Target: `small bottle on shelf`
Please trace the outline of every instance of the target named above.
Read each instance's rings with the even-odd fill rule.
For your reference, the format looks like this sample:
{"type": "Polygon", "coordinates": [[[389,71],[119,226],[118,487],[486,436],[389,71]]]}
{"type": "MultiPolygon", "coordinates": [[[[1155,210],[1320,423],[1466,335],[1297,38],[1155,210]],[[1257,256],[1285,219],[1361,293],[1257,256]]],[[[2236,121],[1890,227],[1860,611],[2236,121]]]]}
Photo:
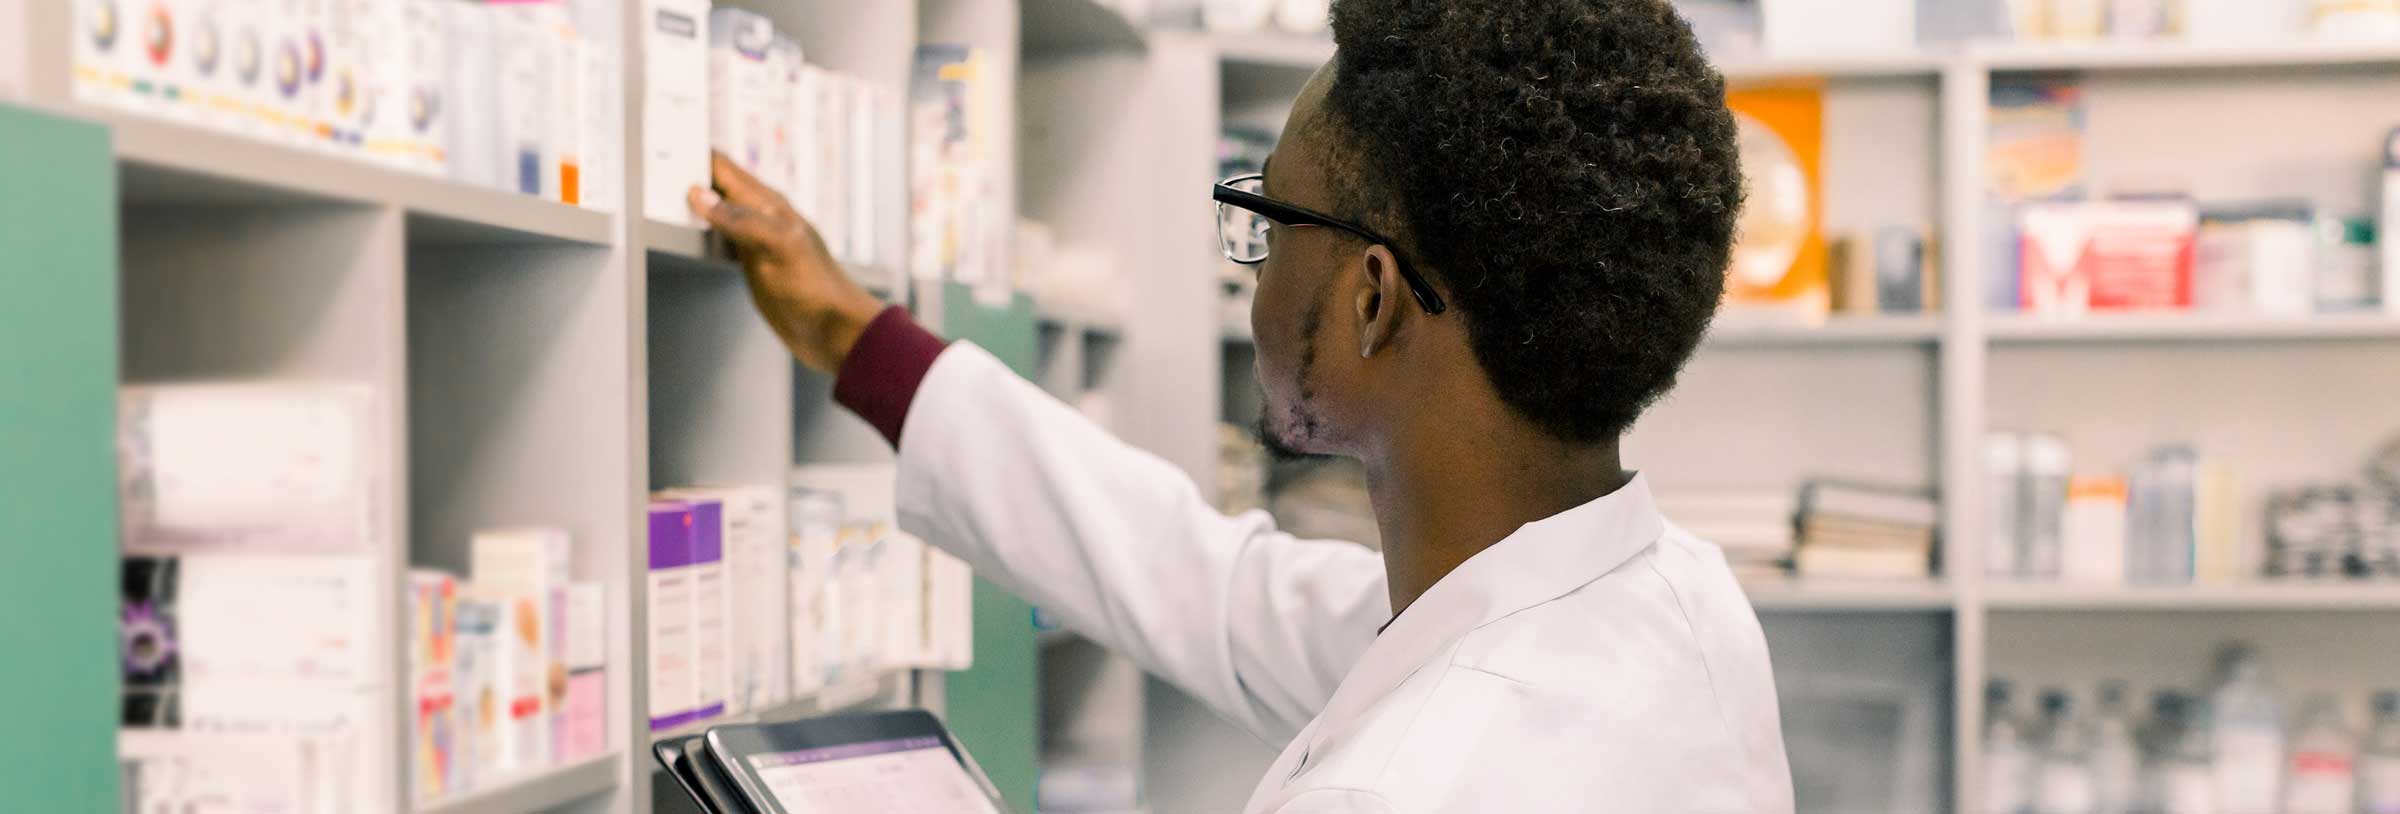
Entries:
{"type": "Polygon", "coordinates": [[[2030,808],[2029,789],[2033,765],[2033,756],[2023,721],[2014,708],[2011,683],[1996,678],[1987,685],[1984,735],[1981,814],[2021,814],[2030,808]]]}
{"type": "Polygon", "coordinates": [[[2375,718],[2362,745],[2356,767],[2358,778],[2358,810],[2363,814],[2400,814],[2400,692],[2386,690],[2377,693],[2374,700],[2375,718]]]}
{"type": "Polygon", "coordinates": [[[2136,809],[2141,760],[2141,751],[2135,736],[2131,713],[2126,700],[2126,686],[2121,680],[2102,683],[2099,693],[2100,702],[2091,721],[2090,760],[2095,792],[2094,811],[2100,814],[2132,814],[2136,809]]]}
{"type": "Polygon", "coordinates": [[[2042,703],[2044,712],[2033,794],[2035,814],[2093,814],[2097,804],[2097,790],[2091,758],[2091,732],[2086,722],[2076,714],[2070,697],[2062,690],[2053,689],[2043,692],[2042,703]]]}
{"type": "Polygon", "coordinates": [[[2271,812],[2279,810],[2286,745],[2282,702],[2265,674],[2263,664],[2253,649],[2239,645],[2228,648],[2220,659],[2219,681],[2211,696],[2212,738],[2218,804],[2227,812],[2271,812]]]}
{"type": "Polygon", "coordinates": [[[2213,765],[2212,719],[2205,703],[2178,692],[2164,692],[2157,697],[2148,737],[2152,750],[2143,785],[2144,810],[2157,814],[2219,814],[2213,765]]]}
{"type": "Polygon", "coordinates": [[[2329,694],[2319,693],[2310,697],[2293,732],[2283,807],[2284,814],[2352,814],[2357,783],[2354,770],[2355,751],[2358,745],[2355,735],[2344,726],[2337,705],[2329,694]]]}

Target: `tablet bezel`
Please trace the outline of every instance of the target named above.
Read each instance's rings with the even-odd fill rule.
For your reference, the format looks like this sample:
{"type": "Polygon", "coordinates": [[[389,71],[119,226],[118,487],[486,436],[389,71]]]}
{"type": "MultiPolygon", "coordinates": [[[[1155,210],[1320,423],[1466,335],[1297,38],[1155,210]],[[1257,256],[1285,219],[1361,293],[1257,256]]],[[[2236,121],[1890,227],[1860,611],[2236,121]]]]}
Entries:
{"type": "Polygon", "coordinates": [[[730,725],[711,728],[705,735],[708,751],[758,810],[771,814],[789,814],[745,758],[750,755],[798,751],[860,743],[917,738],[937,738],[1001,814],[1012,812],[993,784],[940,721],[924,710],[900,710],[870,713],[858,713],[777,723],[730,725]]]}

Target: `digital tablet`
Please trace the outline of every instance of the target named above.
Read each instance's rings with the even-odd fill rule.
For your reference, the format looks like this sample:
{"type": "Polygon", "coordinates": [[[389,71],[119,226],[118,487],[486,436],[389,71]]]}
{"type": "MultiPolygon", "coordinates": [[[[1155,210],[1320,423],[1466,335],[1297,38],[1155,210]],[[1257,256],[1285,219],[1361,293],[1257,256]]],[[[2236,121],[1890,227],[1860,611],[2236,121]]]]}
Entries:
{"type": "Polygon", "coordinates": [[[670,738],[653,743],[654,756],[670,776],[695,800],[705,804],[708,799],[692,770],[691,762],[686,757],[683,739],[670,738]]]}
{"type": "Polygon", "coordinates": [[[746,803],[730,778],[715,766],[701,737],[665,739],[654,744],[654,755],[676,781],[709,814],[755,814],[755,809],[746,803]]]}
{"type": "Polygon", "coordinates": [[[1004,814],[1009,811],[987,778],[938,720],[922,709],[845,715],[781,723],[719,726],[705,734],[708,754],[733,780],[744,797],[765,814],[1004,814]]]}

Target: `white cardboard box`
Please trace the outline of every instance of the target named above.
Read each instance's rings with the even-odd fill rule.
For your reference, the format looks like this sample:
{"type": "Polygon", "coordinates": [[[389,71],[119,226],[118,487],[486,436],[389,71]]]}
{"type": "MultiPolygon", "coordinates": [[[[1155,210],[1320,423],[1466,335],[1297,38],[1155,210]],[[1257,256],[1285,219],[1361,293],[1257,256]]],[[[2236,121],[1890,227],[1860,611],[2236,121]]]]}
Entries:
{"type": "Polygon", "coordinates": [[[122,389],[119,408],[118,465],[122,535],[128,546],[251,543],[336,549],[365,547],[377,539],[382,465],[376,391],[364,385],[224,383],[132,386],[122,389]]]}
{"type": "Polygon", "coordinates": [[[447,112],[444,140],[449,175],[455,180],[475,186],[496,189],[515,189],[515,176],[500,174],[505,162],[501,152],[498,101],[498,50],[500,46],[495,10],[478,4],[444,1],[450,50],[444,101],[447,112]]]}
{"type": "Polygon", "coordinates": [[[772,23],[760,15],[736,8],[716,8],[710,12],[709,85],[709,131],[711,147],[769,186],[782,190],[789,186],[788,158],[780,154],[788,140],[778,137],[784,125],[789,98],[783,52],[775,47],[776,37],[772,23]]]}
{"type": "Polygon", "coordinates": [[[503,5],[493,9],[498,53],[495,91],[502,188],[555,201],[560,196],[560,148],[552,131],[556,116],[553,108],[561,83],[555,30],[564,18],[564,8],[545,4],[503,5]]]}
{"type": "Polygon", "coordinates": [[[707,16],[710,8],[706,0],[643,0],[645,80],[643,156],[644,168],[644,214],[653,220],[682,225],[696,224],[686,202],[687,189],[709,187],[709,134],[694,124],[709,121],[707,16]]]}

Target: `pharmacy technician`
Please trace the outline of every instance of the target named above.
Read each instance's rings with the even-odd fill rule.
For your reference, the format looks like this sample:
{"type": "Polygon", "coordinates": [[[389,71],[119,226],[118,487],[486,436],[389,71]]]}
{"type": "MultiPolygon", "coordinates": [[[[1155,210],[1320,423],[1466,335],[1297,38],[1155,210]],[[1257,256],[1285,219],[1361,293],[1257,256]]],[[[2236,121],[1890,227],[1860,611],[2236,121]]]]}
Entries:
{"type": "Polygon", "coordinates": [[[1255,331],[1266,440],[1287,449],[1362,460],[1384,549],[1292,538],[1261,512],[1221,516],[1170,463],[1120,442],[971,344],[943,342],[853,284],[789,204],[720,158],[713,190],[693,190],[692,205],[735,245],[762,314],[802,363],[836,374],[835,397],[897,445],[900,524],[1283,749],[1250,798],[1247,812],[1790,812],[1793,800],[1766,645],[1756,618],[1718,549],[1663,520],[1645,478],[1621,467],[1618,438],[1674,381],[1719,302],[1743,187],[1723,83],[1667,0],[1340,0],[1332,8],[1337,57],[1302,90],[1263,177],[1233,178],[1214,189],[1233,258],[1256,265],[1255,331]]]}

